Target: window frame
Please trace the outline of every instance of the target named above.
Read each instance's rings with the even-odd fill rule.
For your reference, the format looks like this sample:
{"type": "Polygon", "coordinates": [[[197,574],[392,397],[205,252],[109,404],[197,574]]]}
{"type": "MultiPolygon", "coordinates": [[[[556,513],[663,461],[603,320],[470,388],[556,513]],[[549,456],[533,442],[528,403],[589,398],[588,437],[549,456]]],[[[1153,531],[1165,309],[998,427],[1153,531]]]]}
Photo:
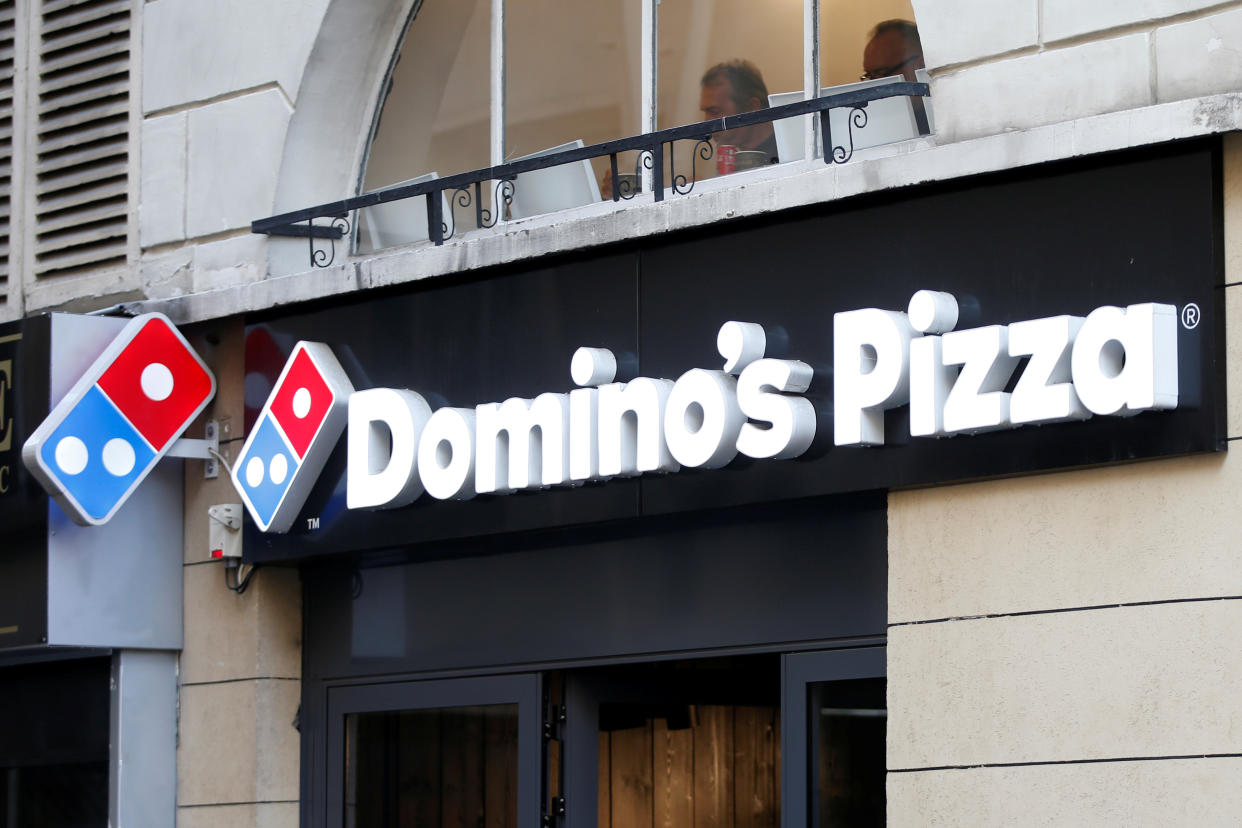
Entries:
{"type": "Polygon", "coordinates": [[[542,704],[542,677],[538,672],[448,679],[401,681],[359,685],[328,686],[326,696],[326,780],[323,810],[312,823],[327,826],[344,826],[346,731],[346,716],[357,713],[392,712],[415,709],[510,704],[518,705],[518,735],[517,828],[539,828],[541,816],[542,761],[541,740],[542,704]]]}
{"type": "Polygon", "coordinates": [[[886,644],[858,648],[787,653],[782,658],[781,748],[782,754],[781,782],[782,786],[782,828],[808,828],[815,811],[815,759],[812,745],[817,744],[817,732],[812,729],[808,711],[810,686],[822,682],[869,678],[886,678],[886,644]]]}

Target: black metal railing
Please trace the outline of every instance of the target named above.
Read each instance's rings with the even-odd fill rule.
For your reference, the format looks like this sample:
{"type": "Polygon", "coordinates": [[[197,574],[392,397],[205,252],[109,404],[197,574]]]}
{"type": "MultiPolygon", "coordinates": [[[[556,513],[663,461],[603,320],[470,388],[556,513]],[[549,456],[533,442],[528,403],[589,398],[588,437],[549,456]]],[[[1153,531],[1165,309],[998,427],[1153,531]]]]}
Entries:
{"type": "MultiPolygon", "coordinates": [[[[663,201],[666,191],[664,162],[667,148],[671,179],[667,188],[677,195],[689,194],[697,182],[693,157],[689,176],[675,172],[674,141],[695,140],[692,155],[707,161],[713,155],[710,138],[715,133],[814,113],[820,116],[823,159],[826,164],[846,163],[854,153],[854,129],[866,128],[868,102],[898,96],[923,98],[930,95],[928,84],[903,81],[840,93],[582,147],[430,180],[395,186],[254,221],[251,226],[252,233],[307,238],[312,268],[331,266],[335,257],[335,241],[351,234],[350,214],[359,209],[420,196],[427,198],[428,236],[438,246],[455,233],[457,207],[474,207],[478,227],[493,227],[501,217],[502,205],[510,204],[520,174],[609,155],[615,201],[627,200],[637,195],[637,187],[619,176],[618,153],[637,151],[636,171],[651,170],[654,200],[663,201]],[[834,146],[828,111],[847,107],[852,110],[848,118],[847,142],[834,146]],[[491,211],[483,206],[482,189],[487,183],[493,199],[491,211]],[[315,239],[329,239],[330,249],[316,248],[315,239]],[[316,224],[316,219],[328,219],[327,223],[316,224]],[[446,199],[449,216],[443,215],[446,199]]],[[[915,113],[920,133],[927,134],[927,123],[921,101],[916,101],[915,113]]]]}

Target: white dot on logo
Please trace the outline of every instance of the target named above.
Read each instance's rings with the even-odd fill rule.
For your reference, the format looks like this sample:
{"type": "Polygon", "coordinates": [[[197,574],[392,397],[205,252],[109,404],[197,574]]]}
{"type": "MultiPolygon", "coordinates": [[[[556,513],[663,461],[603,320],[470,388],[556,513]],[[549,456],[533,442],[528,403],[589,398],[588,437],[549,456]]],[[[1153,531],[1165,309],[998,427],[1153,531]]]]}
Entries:
{"type": "Polygon", "coordinates": [[[292,403],[293,412],[297,418],[301,419],[306,417],[310,413],[312,399],[309,391],[306,387],[301,387],[295,392],[292,403]]]}
{"type": "Polygon", "coordinates": [[[102,461],[106,470],[113,475],[119,477],[125,476],[133,470],[135,463],[135,453],[131,444],[122,438],[113,438],[106,443],[102,452],[102,461]]]}
{"type": "Polygon", "coordinates": [[[174,384],[173,374],[163,363],[152,362],[143,369],[140,379],[140,383],[143,393],[150,399],[154,401],[161,401],[167,399],[172,392],[174,384]]]}
{"type": "Polygon", "coordinates": [[[265,470],[263,460],[257,457],[252,457],[247,463],[245,469],[245,475],[247,484],[253,488],[257,487],[262,483],[265,470]]]}
{"type": "Polygon", "coordinates": [[[73,436],[66,436],[59,441],[55,449],[55,460],[61,471],[70,476],[81,473],[85,468],[88,462],[89,456],[88,450],[82,440],[73,436]]]}
{"type": "Polygon", "coordinates": [[[287,458],[283,455],[278,455],[271,459],[269,470],[269,475],[272,483],[279,485],[284,482],[288,474],[288,463],[287,458]]]}

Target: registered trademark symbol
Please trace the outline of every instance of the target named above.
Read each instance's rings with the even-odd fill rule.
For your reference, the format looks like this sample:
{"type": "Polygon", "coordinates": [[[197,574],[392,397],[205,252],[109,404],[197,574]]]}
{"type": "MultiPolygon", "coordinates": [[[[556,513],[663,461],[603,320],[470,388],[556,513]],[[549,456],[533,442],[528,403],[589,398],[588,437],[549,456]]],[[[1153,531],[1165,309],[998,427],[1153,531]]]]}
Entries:
{"type": "Polygon", "coordinates": [[[1189,330],[1195,329],[1199,324],[1201,320],[1201,312],[1199,306],[1195,303],[1189,303],[1183,307],[1181,315],[1181,320],[1184,327],[1189,330]]]}

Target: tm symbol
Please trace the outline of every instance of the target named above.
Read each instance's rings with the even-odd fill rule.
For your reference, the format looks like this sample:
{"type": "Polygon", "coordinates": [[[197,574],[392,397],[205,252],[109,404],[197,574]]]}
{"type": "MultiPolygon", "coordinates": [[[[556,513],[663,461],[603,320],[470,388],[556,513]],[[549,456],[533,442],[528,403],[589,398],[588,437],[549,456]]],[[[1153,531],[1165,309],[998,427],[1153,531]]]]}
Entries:
{"type": "Polygon", "coordinates": [[[313,517],[306,520],[308,530],[318,530],[320,527],[320,517],[313,517]]]}

